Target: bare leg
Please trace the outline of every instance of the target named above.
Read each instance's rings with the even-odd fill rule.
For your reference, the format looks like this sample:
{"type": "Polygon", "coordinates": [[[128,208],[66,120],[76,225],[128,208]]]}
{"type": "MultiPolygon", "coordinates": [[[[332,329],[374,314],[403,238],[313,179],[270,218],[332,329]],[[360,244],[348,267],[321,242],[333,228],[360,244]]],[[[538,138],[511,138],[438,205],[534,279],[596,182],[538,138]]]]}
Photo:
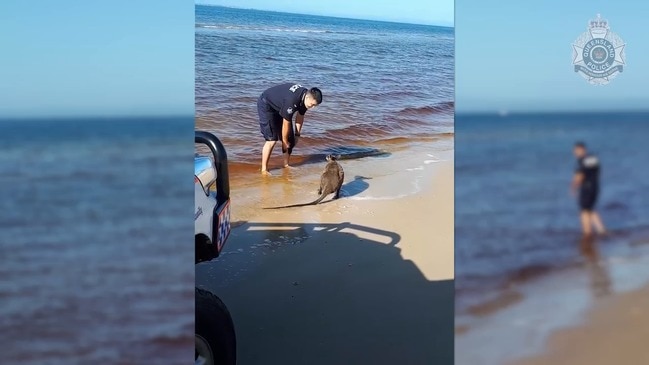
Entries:
{"type": "Polygon", "coordinates": [[[265,175],[270,175],[267,168],[269,160],[270,160],[270,156],[277,141],[266,141],[263,148],[262,153],[262,158],[261,173],[265,175]]]}
{"type": "Polygon", "coordinates": [[[284,123],[283,128],[283,133],[288,134],[288,142],[291,147],[283,146],[284,156],[284,168],[289,168],[290,166],[289,161],[290,163],[290,158],[293,149],[295,145],[295,138],[293,128],[291,123],[284,123]]]}
{"type": "Polygon", "coordinates": [[[597,212],[593,211],[591,214],[591,219],[592,223],[594,226],[597,233],[601,235],[606,233],[606,230],[602,222],[601,218],[597,212]]]}
{"type": "Polygon", "coordinates": [[[586,211],[582,211],[581,213],[581,217],[582,231],[584,236],[588,236],[591,235],[591,229],[590,212],[586,211]]]}
{"type": "Polygon", "coordinates": [[[284,166],[285,168],[290,167],[289,162],[290,158],[290,154],[288,151],[283,154],[284,160],[284,166]]]}
{"type": "Polygon", "coordinates": [[[282,147],[283,159],[284,165],[283,163],[284,168],[288,168],[290,167],[289,163],[290,161],[290,157],[292,150],[292,149],[287,148],[287,146],[286,144],[282,142],[282,147]]]}

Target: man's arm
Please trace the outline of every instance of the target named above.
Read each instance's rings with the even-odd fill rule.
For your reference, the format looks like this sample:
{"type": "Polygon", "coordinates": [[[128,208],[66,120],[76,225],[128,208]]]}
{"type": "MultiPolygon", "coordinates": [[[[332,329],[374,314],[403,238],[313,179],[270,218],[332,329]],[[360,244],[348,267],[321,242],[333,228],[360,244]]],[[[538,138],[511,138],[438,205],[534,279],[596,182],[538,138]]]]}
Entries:
{"type": "Polygon", "coordinates": [[[292,147],[293,146],[289,146],[289,140],[291,124],[291,120],[283,119],[282,132],[282,139],[283,149],[286,148],[292,147]]]}
{"type": "Polygon", "coordinates": [[[303,126],[304,119],[304,115],[298,112],[296,116],[295,127],[295,135],[298,136],[301,134],[301,130],[303,126]]]}
{"type": "Polygon", "coordinates": [[[579,187],[580,187],[582,183],[584,178],[584,174],[582,172],[578,171],[579,172],[576,172],[573,178],[571,186],[571,192],[574,194],[579,187]]]}

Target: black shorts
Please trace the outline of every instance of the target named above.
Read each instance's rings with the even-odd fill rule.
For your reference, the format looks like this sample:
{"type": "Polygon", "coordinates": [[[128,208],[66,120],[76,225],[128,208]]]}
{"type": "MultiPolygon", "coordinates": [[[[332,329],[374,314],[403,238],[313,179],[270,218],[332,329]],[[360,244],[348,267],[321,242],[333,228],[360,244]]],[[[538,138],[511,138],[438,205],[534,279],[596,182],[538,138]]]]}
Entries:
{"type": "Polygon", "coordinates": [[[579,206],[581,210],[588,211],[592,211],[594,208],[597,201],[598,195],[598,189],[588,188],[586,189],[581,189],[579,195],[579,206]]]}
{"type": "Polygon", "coordinates": [[[266,141],[278,141],[280,138],[283,119],[278,112],[269,105],[260,97],[258,100],[257,105],[260,127],[260,131],[266,141]]]}
{"type": "MultiPolygon", "coordinates": [[[[260,131],[266,141],[277,141],[281,139],[280,137],[282,131],[283,117],[260,97],[258,100],[257,105],[260,127],[260,131]]],[[[293,128],[290,128],[289,135],[289,142],[292,146],[287,151],[283,149],[283,153],[287,152],[291,155],[295,141],[293,128]]]]}

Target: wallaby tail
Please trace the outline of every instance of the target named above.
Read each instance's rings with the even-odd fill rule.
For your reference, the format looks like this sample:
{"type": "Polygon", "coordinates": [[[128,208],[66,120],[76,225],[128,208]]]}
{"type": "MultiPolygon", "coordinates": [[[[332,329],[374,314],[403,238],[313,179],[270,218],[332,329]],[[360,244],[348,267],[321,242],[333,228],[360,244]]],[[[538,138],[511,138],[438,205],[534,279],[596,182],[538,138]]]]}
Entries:
{"type": "Polygon", "coordinates": [[[265,207],[261,209],[279,209],[295,207],[299,207],[311,205],[315,205],[321,202],[328,194],[323,193],[315,200],[309,203],[296,204],[292,205],[273,207],[265,207]]]}

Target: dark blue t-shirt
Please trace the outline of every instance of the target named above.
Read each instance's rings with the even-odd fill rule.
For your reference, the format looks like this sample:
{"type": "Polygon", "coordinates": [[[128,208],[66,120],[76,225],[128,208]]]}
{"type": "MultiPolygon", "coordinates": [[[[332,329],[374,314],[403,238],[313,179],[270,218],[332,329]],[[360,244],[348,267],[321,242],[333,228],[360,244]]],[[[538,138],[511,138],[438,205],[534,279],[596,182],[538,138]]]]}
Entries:
{"type": "Polygon", "coordinates": [[[596,189],[599,187],[599,183],[600,163],[596,155],[589,154],[577,160],[576,172],[582,173],[584,177],[582,185],[582,189],[596,189]]]}
{"type": "Polygon", "coordinates": [[[266,90],[262,93],[261,97],[265,99],[266,103],[279,113],[282,118],[292,121],[292,117],[296,111],[301,115],[305,114],[307,110],[303,102],[303,97],[307,90],[308,89],[298,84],[286,83],[280,85],[274,86],[266,90]]]}

